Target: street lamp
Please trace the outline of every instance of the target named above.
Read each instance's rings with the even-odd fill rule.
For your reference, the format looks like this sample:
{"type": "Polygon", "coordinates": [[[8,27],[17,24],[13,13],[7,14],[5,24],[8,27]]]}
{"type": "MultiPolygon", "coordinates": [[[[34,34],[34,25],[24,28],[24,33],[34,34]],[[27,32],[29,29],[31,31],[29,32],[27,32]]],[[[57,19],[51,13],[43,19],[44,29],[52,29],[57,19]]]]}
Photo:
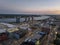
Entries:
{"type": "Polygon", "coordinates": [[[54,33],[57,34],[57,32],[54,33]]]}
{"type": "Polygon", "coordinates": [[[57,39],[57,32],[55,32],[56,36],[55,34],[55,39],[57,39]]]}

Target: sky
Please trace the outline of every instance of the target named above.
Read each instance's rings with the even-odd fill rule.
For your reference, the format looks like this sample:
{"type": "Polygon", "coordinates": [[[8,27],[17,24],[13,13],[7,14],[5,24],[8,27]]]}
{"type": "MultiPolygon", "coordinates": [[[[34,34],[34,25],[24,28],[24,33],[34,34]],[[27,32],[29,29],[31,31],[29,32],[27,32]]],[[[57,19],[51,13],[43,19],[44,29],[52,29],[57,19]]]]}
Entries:
{"type": "Polygon", "coordinates": [[[60,14],[60,0],[0,0],[0,14],[60,14]]]}

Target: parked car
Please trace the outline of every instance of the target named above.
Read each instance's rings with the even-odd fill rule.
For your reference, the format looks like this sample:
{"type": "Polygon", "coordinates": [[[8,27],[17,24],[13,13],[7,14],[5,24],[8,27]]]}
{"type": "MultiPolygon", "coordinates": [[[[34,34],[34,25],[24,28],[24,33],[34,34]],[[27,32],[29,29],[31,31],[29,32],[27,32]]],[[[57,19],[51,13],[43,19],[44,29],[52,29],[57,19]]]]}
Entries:
{"type": "Polygon", "coordinates": [[[35,39],[28,39],[24,41],[24,43],[23,41],[21,45],[35,45],[35,44],[37,40],[35,39]]]}
{"type": "Polygon", "coordinates": [[[40,44],[40,41],[36,39],[29,39],[23,42],[22,43],[21,45],[35,45],[40,44]]]}
{"type": "Polygon", "coordinates": [[[41,36],[40,39],[41,39],[48,33],[42,32],[35,32],[41,36]]]}
{"type": "Polygon", "coordinates": [[[38,40],[41,41],[39,40],[41,36],[42,35],[36,34],[35,36],[35,34],[31,37],[24,40],[26,41],[23,41],[21,45],[35,45],[38,40]]]}

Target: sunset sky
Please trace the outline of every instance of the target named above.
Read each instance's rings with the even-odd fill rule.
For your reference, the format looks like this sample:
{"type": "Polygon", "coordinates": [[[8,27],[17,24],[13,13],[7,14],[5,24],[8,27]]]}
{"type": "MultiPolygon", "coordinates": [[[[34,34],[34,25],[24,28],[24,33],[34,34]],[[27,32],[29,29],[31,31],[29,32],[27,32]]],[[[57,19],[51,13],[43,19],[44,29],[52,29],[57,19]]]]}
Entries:
{"type": "Polygon", "coordinates": [[[60,0],[0,0],[0,14],[60,14],[60,0]]]}

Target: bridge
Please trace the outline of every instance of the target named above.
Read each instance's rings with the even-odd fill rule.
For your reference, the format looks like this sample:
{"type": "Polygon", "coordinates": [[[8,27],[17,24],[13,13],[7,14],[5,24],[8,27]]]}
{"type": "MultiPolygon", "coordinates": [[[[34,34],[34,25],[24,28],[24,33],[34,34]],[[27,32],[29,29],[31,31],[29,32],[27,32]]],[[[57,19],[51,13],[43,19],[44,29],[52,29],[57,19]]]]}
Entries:
{"type": "Polygon", "coordinates": [[[27,18],[29,22],[31,17],[32,23],[34,19],[34,17],[41,17],[43,15],[39,15],[29,14],[0,14],[0,19],[12,18],[16,18],[16,21],[17,23],[21,21],[20,20],[21,18],[25,18],[25,21],[27,21],[27,18]]]}

